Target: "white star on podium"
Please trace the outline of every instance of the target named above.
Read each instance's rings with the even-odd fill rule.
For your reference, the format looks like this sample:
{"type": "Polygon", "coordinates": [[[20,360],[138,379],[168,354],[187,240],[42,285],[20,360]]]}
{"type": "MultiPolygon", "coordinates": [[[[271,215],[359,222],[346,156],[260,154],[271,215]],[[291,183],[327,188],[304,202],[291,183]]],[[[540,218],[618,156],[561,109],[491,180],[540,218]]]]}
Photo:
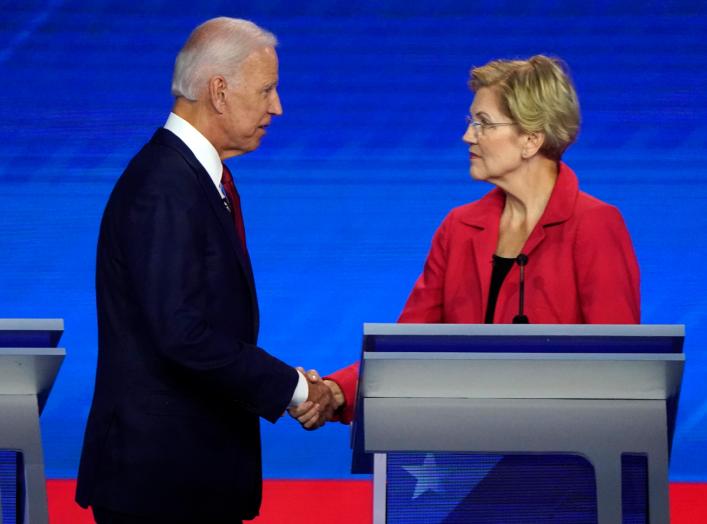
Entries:
{"type": "Polygon", "coordinates": [[[422,466],[404,466],[402,467],[416,479],[416,484],[413,496],[413,501],[428,491],[433,491],[439,493],[445,492],[442,486],[442,473],[438,468],[433,455],[428,453],[426,455],[422,466]]]}

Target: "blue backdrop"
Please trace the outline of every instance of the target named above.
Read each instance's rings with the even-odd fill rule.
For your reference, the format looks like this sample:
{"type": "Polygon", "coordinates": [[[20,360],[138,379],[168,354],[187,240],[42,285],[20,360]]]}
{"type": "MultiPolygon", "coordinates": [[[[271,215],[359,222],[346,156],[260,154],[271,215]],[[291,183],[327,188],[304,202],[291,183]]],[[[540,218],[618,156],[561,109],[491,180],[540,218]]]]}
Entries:
{"type": "MultiPolygon", "coordinates": [[[[642,272],[643,322],[687,324],[687,364],[671,469],[672,480],[707,481],[707,404],[705,398],[707,295],[707,166],[707,14],[704,3],[689,1],[600,2],[424,1],[305,2],[265,1],[256,6],[223,1],[146,0],[138,7],[122,1],[0,0],[0,317],[62,317],[67,321],[63,344],[69,352],[42,420],[48,477],[74,477],[93,386],[96,357],[94,254],[100,217],[111,188],[129,159],[165,120],[172,103],[169,91],[173,59],[193,26],[219,14],[249,18],[278,34],[284,116],[274,122],[259,151],[230,162],[240,189],[261,305],[261,345],[290,363],[331,371],[358,358],[362,321],[394,322],[424,261],[432,233],[450,208],[480,197],[490,187],[469,180],[467,150],[460,140],[471,97],[466,85],[469,68],[497,57],[526,57],[540,52],[560,56],[570,64],[584,113],[580,139],[564,157],[578,174],[583,189],[621,208],[634,240],[642,272]]],[[[312,434],[285,419],[273,426],[264,422],[265,475],[282,478],[343,478],[349,475],[348,429],[333,423],[312,434]]]]}

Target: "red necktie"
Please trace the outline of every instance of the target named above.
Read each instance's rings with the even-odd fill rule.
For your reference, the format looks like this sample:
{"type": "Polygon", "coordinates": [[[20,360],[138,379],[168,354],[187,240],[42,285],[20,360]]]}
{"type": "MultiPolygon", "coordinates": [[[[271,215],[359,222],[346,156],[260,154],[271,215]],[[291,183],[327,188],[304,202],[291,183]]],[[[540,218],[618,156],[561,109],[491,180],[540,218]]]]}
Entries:
{"type": "Polygon", "coordinates": [[[246,240],[245,231],[240,202],[240,198],[235,186],[231,173],[227,166],[223,163],[223,170],[221,183],[231,204],[231,212],[236,232],[241,242],[244,252],[247,253],[246,240]]]}

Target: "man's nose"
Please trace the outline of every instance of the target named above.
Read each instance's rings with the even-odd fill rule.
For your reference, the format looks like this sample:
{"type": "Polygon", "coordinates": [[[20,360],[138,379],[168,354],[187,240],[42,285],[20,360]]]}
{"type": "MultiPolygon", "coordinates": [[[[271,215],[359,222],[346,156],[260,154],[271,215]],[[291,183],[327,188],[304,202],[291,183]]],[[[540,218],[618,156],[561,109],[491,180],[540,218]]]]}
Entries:
{"type": "Polygon", "coordinates": [[[269,106],[269,113],[273,115],[279,116],[283,114],[283,110],[280,98],[276,90],[271,91],[271,98],[269,106]]]}

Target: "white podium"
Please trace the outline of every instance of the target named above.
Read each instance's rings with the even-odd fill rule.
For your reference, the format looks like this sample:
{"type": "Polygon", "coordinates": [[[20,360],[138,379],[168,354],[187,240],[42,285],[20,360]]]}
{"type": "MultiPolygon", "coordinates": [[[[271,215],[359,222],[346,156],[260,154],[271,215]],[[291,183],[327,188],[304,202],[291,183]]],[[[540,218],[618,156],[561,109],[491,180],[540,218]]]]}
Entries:
{"type": "Polygon", "coordinates": [[[668,488],[668,463],[684,361],[682,350],[684,326],[662,325],[499,325],[365,324],[356,419],[352,428],[353,473],[374,472],[374,523],[386,523],[386,452],[428,451],[502,453],[575,454],[585,457],[595,469],[598,524],[619,524],[622,518],[621,461],[623,453],[646,455],[648,468],[648,512],[650,524],[669,523],[668,488]]]}
{"type": "MultiPolygon", "coordinates": [[[[25,506],[18,509],[19,517],[24,524],[46,524],[48,520],[44,465],[39,423],[39,416],[46,402],[65,354],[65,349],[56,347],[63,332],[63,319],[0,319],[0,449],[20,452],[22,465],[19,502],[25,506]]],[[[0,511],[0,524],[2,524],[2,511],[0,511]]]]}

